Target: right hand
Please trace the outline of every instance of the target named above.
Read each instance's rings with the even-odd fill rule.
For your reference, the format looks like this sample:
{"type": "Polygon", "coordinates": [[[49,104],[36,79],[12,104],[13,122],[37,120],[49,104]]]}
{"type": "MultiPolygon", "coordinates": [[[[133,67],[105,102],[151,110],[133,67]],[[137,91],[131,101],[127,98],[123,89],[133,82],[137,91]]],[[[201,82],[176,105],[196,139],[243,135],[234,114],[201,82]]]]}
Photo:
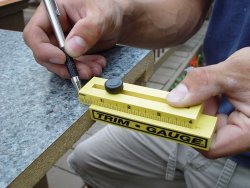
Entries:
{"type": "Polygon", "coordinates": [[[222,62],[214,65],[192,69],[178,86],[168,94],[167,99],[169,104],[176,107],[186,107],[202,103],[209,99],[205,104],[205,111],[204,113],[212,115],[217,115],[218,119],[217,121],[215,134],[209,151],[199,151],[205,156],[212,159],[222,157],[230,156],[245,152],[250,152],[250,84],[249,86],[250,78],[249,72],[250,70],[250,47],[245,47],[232,54],[229,58],[222,62]],[[233,106],[232,112],[226,112],[229,107],[225,108],[221,113],[218,108],[221,104],[220,95],[222,94],[227,97],[233,106]]]}
{"type": "MultiPolygon", "coordinates": [[[[96,55],[82,55],[91,49],[91,51],[99,51],[113,47],[117,42],[123,18],[123,8],[122,3],[117,0],[107,0],[103,1],[93,0],[76,0],[72,1],[64,0],[56,0],[60,11],[60,22],[65,35],[67,35],[65,43],[65,49],[68,54],[76,59],[76,65],[81,79],[88,79],[93,76],[98,75],[102,72],[102,68],[106,66],[106,61],[104,57],[96,55]]],[[[56,39],[44,5],[42,2],[24,30],[23,34],[25,42],[32,50],[35,58],[37,62],[51,71],[64,78],[69,78],[67,70],[64,64],[65,60],[65,54],[58,48],[56,39]]]]}

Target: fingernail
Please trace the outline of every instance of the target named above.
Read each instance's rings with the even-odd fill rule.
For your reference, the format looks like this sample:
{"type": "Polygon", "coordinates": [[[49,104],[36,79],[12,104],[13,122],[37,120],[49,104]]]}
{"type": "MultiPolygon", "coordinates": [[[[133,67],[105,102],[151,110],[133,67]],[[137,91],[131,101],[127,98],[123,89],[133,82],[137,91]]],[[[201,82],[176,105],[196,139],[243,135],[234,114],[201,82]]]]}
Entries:
{"type": "Polygon", "coordinates": [[[176,88],[171,91],[167,96],[167,100],[170,102],[177,103],[175,102],[179,102],[184,99],[184,98],[188,92],[188,91],[187,87],[183,84],[179,84],[176,88]]]}
{"type": "Polygon", "coordinates": [[[101,65],[104,66],[106,65],[106,60],[102,58],[98,59],[97,58],[96,62],[101,65]]]}
{"type": "Polygon", "coordinates": [[[71,55],[76,56],[78,56],[85,52],[86,49],[86,45],[87,46],[85,41],[82,38],[78,36],[75,36],[71,38],[67,41],[66,40],[65,46],[67,46],[67,50],[69,50],[71,54],[71,55]]]}
{"type": "Polygon", "coordinates": [[[90,79],[92,75],[91,74],[87,69],[85,69],[80,72],[78,73],[81,73],[81,77],[80,75],[81,79],[90,79]]]}
{"type": "Polygon", "coordinates": [[[90,69],[92,70],[92,71],[95,76],[97,76],[101,74],[101,72],[98,68],[94,67],[90,69]]]}
{"type": "Polygon", "coordinates": [[[51,58],[50,57],[49,62],[56,64],[64,64],[64,63],[61,59],[57,58],[51,58]]]}

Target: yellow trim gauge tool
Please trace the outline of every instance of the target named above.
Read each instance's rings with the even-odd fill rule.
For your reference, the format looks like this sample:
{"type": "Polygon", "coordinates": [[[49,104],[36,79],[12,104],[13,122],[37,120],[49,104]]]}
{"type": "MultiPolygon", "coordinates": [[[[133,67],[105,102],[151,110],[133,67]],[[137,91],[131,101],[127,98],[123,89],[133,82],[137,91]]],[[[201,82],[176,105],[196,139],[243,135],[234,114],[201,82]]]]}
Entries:
{"type": "Polygon", "coordinates": [[[186,108],[176,108],[171,106],[166,103],[166,97],[169,92],[126,83],[124,83],[120,80],[108,80],[101,78],[93,77],[79,92],[79,96],[82,103],[90,105],[89,110],[93,120],[101,121],[122,127],[167,139],[193,147],[205,150],[209,149],[215,128],[217,118],[209,115],[202,114],[202,105],[199,105],[186,108]]]}

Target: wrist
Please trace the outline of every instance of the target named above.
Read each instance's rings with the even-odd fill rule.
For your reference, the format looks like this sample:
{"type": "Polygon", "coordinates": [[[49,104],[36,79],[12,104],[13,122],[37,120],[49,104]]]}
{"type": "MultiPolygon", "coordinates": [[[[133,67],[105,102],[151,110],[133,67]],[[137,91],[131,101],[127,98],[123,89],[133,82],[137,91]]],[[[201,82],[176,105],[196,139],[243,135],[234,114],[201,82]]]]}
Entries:
{"type": "Polygon", "coordinates": [[[118,43],[128,45],[137,46],[132,42],[136,40],[135,39],[136,34],[141,30],[140,26],[144,27],[141,24],[141,19],[144,20],[145,14],[143,13],[148,13],[144,10],[143,9],[143,3],[137,0],[125,0],[127,1],[121,0],[117,0],[120,4],[120,5],[122,12],[122,22],[118,38],[118,43]]]}

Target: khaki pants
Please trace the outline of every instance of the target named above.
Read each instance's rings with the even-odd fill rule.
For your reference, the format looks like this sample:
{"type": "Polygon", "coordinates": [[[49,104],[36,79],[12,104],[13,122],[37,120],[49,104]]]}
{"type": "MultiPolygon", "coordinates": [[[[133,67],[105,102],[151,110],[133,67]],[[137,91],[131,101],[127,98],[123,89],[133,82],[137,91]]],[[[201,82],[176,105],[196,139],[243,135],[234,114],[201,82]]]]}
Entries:
{"type": "Polygon", "coordinates": [[[87,183],[95,188],[160,188],[177,187],[185,178],[186,187],[191,188],[220,188],[224,187],[239,188],[245,188],[250,186],[250,169],[239,166],[234,162],[226,158],[222,158],[215,160],[210,160],[204,157],[194,149],[160,138],[143,134],[126,129],[108,125],[94,135],[78,145],[72,154],[69,156],[68,161],[71,166],[83,179],[87,183]]]}

